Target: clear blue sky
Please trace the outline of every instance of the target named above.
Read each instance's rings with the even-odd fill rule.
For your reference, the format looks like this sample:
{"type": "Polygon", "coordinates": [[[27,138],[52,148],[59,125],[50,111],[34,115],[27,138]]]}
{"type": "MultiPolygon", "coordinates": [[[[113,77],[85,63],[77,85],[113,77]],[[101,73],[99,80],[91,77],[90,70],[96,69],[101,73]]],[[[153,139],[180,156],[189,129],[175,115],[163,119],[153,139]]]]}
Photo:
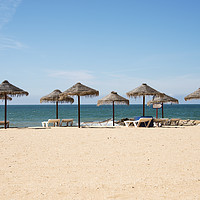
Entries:
{"type": "MultiPolygon", "coordinates": [[[[58,88],[63,92],[77,82],[81,82],[100,91],[100,97],[92,99],[88,98],[81,101],[87,103],[95,103],[100,98],[114,90],[124,97],[127,92],[139,86],[144,82],[158,90],[179,99],[181,103],[184,103],[183,97],[199,88],[200,66],[200,0],[195,0],[0,0],[0,82],[6,79],[15,85],[26,90],[30,93],[29,97],[16,98],[8,104],[38,104],[40,98],[58,88]]],[[[198,99],[187,103],[199,103],[198,99]]],[[[134,98],[131,103],[135,102],[134,98]]]]}

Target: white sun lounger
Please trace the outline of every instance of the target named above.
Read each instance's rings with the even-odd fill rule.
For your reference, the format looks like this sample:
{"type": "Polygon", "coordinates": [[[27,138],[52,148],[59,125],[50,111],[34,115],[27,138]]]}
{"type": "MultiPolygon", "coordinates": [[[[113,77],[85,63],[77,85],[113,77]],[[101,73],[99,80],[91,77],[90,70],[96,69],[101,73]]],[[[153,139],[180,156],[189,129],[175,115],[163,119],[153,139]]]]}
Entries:
{"type": "Polygon", "coordinates": [[[60,124],[60,119],[50,119],[47,121],[42,122],[42,127],[49,127],[49,123],[50,125],[52,123],[54,127],[57,126],[61,125],[60,124]]]}
{"type": "Polygon", "coordinates": [[[154,126],[161,127],[164,125],[167,125],[169,121],[169,119],[167,118],[155,118],[157,119],[153,119],[154,125],[154,126]]]}
{"type": "Polygon", "coordinates": [[[110,125],[110,122],[112,122],[112,119],[106,119],[108,120],[101,121],[97,122],[99,121],[95,122],[82,122],[81,125],[84,126],[106,126],[110,125]]]}
{"type": "Polygon", "coordinates": [[[178,118],[173,118],[169,120],[169,125],[171,125],[178,126],[179,124],[180,119],[178,118]]]}
{"type": "Polygon", "coordinates": [[[139,120],[131,121],[132,120],[128,121],[124,121],[124,122],[126,126],[127,127],[128,127],[133,123],[134,126],[136,127],[140,127],[141,123],[147,124],[146,123],[148,124],[144,126],[146,127],[150,127],[149,126],[151,122],[152,118],[140,118],[139,120]]]}
{"type": "Polygon", "coordinates": [[[66,123],[66,127],[67,126],[70,124],[72,127],[73,123],[73,119],[62,119],[60,125],[61,126],[64,124],[62,123],[66,123]]]}
{"type": "MultiPolygon", "coordinates": [[[[9,121],[6,122],[6,126],[8,129],[9,127],[9,121]]],[[[4,121],[0,121],[0,125],[4,125],[5,123],[4,121]]]]}

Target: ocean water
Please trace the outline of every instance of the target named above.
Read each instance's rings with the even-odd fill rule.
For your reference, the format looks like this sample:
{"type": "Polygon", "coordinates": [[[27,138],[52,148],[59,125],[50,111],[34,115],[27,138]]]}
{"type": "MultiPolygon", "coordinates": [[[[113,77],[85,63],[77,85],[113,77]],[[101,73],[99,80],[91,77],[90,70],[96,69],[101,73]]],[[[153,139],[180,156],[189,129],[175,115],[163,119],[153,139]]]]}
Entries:
{"type": "MultiPolygon", "coordinates": [[[[46,121],[51,118],[56,118],[56,112],[55,105],[8,105],[7,113],[7,117],[10,122],[10,127],[34,127],[41,126],[41,121],[46,121]]],[[[174,104],[170,105],[171,104],[164,104],[164,117],[169,118],[194,119],[200,119],[200,104],[177,104],[179,105],[174,104]]],[[[112,117],[112,105],[104,105],[100,106],[92,105],[81,105],[81,122],[88,121],[100,121],[105,120],[112,117]]],[[[115,105],[115,120],[118,120],[122,118],[132,118],[135,116],[142,116],[142,105],[133,104],[128,106],[126,105],[115,105]]],[[[74,125],[78,124],[77,123],[77,105],[65,105],[61,104],[59,107],[59,119],[70,118],[74,118],[74,125]]],[[[146,110],[145,115],[150,116],[156,117],[156,110],[151,107],[146,106],[146,110]]],[[[3,121],[4,119],[4,105],[0,105],[0,120],[3,121]]],[[[161,117],[161,109],[159,109],[159,113],[158,117],[161,117]]]]}

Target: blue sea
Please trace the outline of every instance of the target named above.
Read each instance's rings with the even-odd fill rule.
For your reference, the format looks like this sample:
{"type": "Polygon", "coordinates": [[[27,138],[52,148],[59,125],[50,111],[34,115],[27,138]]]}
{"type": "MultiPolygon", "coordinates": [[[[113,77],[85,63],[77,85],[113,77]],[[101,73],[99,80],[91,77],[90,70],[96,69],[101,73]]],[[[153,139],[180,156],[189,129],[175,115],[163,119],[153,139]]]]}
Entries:
{"type": "MultiPolygon", "coordinates": [[[[41,126],[41,121],[46,121],[51,118],[56,118],[56,112],[55,105],[8,105],[7,113],[7,117],[10,122],[10,127],[34,127],[41,126]]],[[[200,104],[177,104],[179,105],[174,104],[170,105],[171,104],[164,104],[164,117],[169,118],[194,119],[200,120],[200,104]]],[[[81,122],[88,121],[101,121],[112,117],[112,105],[104,105],[100,106],[92,105],[81,105],[81,122]]],[[[115,121],[123,118],[132,118],[136,116],[142,116],[142,105],[133,104],[128,106],[126,105],[115,105],[115,121]]],[[[74,125],[78,124],[77,123],[77,105],[65,105],[61,104],[59,107],[59,119],[72,118],[74,119],[74,125]]],[[[150,116],[156,117],[156,110],[151,107],[146,106],[146,110],[145,115],[150,116]]],[[[0,120],[4,122],[4,105],[0,105],[0,120]]],[[[161,117],[161,109],[159,109],[159,113],[158,117],[161,117]]]]}

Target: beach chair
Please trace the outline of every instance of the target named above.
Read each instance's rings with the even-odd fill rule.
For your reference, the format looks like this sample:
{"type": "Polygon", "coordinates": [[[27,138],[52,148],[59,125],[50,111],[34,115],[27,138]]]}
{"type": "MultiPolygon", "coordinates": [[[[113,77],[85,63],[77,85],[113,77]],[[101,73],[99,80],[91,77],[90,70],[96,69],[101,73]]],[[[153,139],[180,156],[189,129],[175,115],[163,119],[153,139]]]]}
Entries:
{"type": "Polygon", "coordinates": [[[93,122],[95,121],[91,122],[82,122],[81,125],[84,126],[108,126],[108,123],[109,125],[112,121],[111,117],[110,119],[108,119],[103,121],[99,121],[93,122]]]}
{"type": "Polygon", "coordinates": [[[64,124],[65,122],[67,127],[70,123],[71,127],[73,124],[73,119],[62,119],[60,125],[61,126],[63,126],[63,122],[64,124]]]}
{"type": "MultiPolygon", "coordinates": [[[[0,121],[0,125],[4,125],[5,123],[5,121],[0,121]]],[[[6,122],[6,127],[9,128],[9,121],[6,122]]]]}
{"type": "Polygon", "coordinates": [[[153,119],[154,126],[161,127],[164,125],[167,125],[169,121],[169,119],[167,118],[155,118],[157,119],[153,119]]]}
{"type": "Polygon", "coordinates": [[[124,122],[126,127],[128,127],[132,124],[136,127],[141,127],[142,122],[144,125],[144,127],[149,127],[150,124],[152,120],[152,118],[140,118],[139,120],[131,121],[133,120],[125,121],[124,122]]]}
{"type": "Polygon", "coordinates": [[[49,127],[49,124],[53,124],[54,127],[57,126],[61,125],[60,124],[60,119],[50,119],[47,121],[42,122],[42,127],[49,127]]]}
{"type": "Polygon", "coordinates": [[[171,125],[178,126],[179,124],[180,119],[178,118],[173,118],[169,120],[169,125],[171,125]]]}

